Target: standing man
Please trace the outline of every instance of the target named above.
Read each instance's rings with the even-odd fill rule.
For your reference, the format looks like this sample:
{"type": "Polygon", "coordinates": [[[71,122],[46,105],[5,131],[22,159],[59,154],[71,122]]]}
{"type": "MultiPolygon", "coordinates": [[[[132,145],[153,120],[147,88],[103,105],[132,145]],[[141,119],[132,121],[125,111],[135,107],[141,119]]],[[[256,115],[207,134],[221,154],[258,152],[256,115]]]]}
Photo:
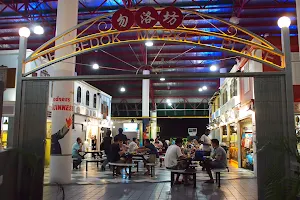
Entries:
{"type": "Polygon", "coordinates": [[[205,162],[205,167],[210,178],[211,179],[207,181],[204,183],[209,183],[213,184],[214,182],[214,180],[212,174],[211,169],[216,169],[220,168],[222,169],[227,167],[227,158],[225,150],[221,147],[219,146],[219,142],[217,139],[213,139],[211,140],[213,149],[214,149],[212,157],[214,159],[211,161],[205,162]]]}
{"type": "Polygon", "coordinates": [[[119,140],[123,142],[123,144],[126,144],[127,142],[127,136],[123,134],[123,129],[121,128],[118,129],[119,134],[116,136],[114,137],[117,137],[119,140]]]}
{"type": "MultiPolygon", "coordinates": [[[[211,133],[210,132],[209,130],[205,130],[205,133],[201,136],[200,141],[200,142],[203,146],[203,156],[210,156],[211,154],[211,139],[207,136],[211,133]]],[[[203,166],[202,171],[206,170],[205,169],[205,166],[203,166]]]]}
{"type": "Polygon", "coordinates": [[[204,134],[201,136],[200,141],[200,142],[203,146],[204,156],[210,156],[211,152],[211,139],[207,136],[211,133],[210,132],[209,130],[206,130],[204,134]]]}
{"type": "Polygon", "coordinates": [[[81,138],[78,137],[72,147],[72,158],[76,158],[78,160],[74,161],[73,168],[74,169],[78,169],[78,165],[82,162],[82,156],[78,153],[81,152],[82,152],[82,142],[81,138]]]}

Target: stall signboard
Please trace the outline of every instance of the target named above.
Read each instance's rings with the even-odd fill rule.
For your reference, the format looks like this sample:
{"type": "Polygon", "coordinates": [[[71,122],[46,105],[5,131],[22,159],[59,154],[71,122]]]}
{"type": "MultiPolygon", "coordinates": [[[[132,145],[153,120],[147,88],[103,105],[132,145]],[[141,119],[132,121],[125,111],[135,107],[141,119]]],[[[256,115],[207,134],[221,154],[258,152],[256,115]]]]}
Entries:
{"type": "Polygon", "coordinates": [[[189,136],[196,136],[197,134],[197,128],[188,128],[188,132],[189,136]]]}
{"type": "Polygon", "coordinates": [[[160,23],[164,28],[169,29],[175,29],[180,25],[181,25],[183,20],[183,16],[181,10],[177,8],[172,6],[164,8],[163,11],[162,9],[159,15],[157,11],[154,7],[145,6],[147,7],[142,7],[135,12],[135,14],[130,10],[124,8],[120,9],[113,14],[112,19],[112,24],[115,29],[121,31],[129,30],[134,24],[134,22],[141,28],[145,29],[149,29],[154,27],[157,22],[161,22],[160,23]]]}
{"type": "Polygon", "coordinates": [[[294,102],[294,112],[296,113],[300,113],[300,102],[294,102]]]}

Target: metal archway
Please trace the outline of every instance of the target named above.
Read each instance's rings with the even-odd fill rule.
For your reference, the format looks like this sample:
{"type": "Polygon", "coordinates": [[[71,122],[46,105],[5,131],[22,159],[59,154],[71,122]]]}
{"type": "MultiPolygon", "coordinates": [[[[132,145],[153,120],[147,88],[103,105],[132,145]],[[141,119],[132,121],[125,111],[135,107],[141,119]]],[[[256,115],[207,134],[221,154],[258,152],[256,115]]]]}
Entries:
{"type": "MultiPolygon", "coordinates": [[[[149,40],[182,43],[230,53],[237,56],[245,57],[280,70],[285,67],[284,62],[276,63],[273,59],[278,58],[283,61],[284,55],[278,48],[259,36],[239,26],[226,21],[220,18],[194,11],[180,9],[183,15],[183,22],[175,29],[166,29],[158,22],[154,27],[147,29],[134,25],[131,29],[123,31],[119,31],[112,26],[112,17],[113,13],[102,15],[86,21],[78,25],[50,40],[41,46],[28,57],[23,64],[28,63],[46,56],[49,61],[22,75],[27,76],[50,65],[54,64],[74,56],[86,53],[97,49],[120,44],[131,43],[135,43],[149,40]],[[58,57],[54,56],[55,51],[70,46],[74,49],[72,53],[58,57]],[[222,45],[210,44],[205,44],[206,37],[214,37],[222,40],[222,45]],[[64,36],[80,28],[85,28],[72,39],[65,41],[64,36]],[[243,49],[238,51],[235,47],[238,43],[247,46],[243,49]],[[202,23],[212,27],[210,31],[201,28],[202,23]],[[261,51],[264,55],[261,57],[255,56],[255,51],[261,51]],[[62,39],[65,42],[55,45],[55,42],[62,39]],[[99,31],[96,33],[91,33],[95,28],[99,31]],[[222,30],[219,26],[226,27],[227,30],[222,30]]],[[[155,8],[158,12],[163,8],[155,8]]],[[[138,9],[131,9],[132,13],[138,9]]]]}

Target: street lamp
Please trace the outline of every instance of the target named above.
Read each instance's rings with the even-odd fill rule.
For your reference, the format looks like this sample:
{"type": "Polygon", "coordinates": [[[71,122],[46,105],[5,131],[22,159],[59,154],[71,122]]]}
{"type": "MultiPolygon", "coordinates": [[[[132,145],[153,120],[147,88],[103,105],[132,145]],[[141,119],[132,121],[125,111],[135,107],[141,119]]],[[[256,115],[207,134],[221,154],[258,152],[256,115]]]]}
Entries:
{"type": "Polygon", "coordinates": [[[30,29],[26,27],[23,27],[19,29],[19,37],[20,35],[19,42],[19,48],[18,63],[16,75],[16,96],[14,124],[14,134],[12,138],[14,138],[13,141],[13,147],[18,147],[19,143],[23,141],[19,141],[19,136],[17,135],[21,135],[20,126],[21,126],[20,119],[21,114],[22,88],[22,75],[25,71],[25,64],[27,45],[27,40],[31,33],[30,29]]]}
{"type": "Polygon", "coordinates": [[[291,25],[291,21],[289,17],[284,16],[280,18],[279,19],[277,23],[280,29],[281,28],[285,28],[283,27],[287,28],[291,25]]]}
{"type": "MultiPolygon", "coordinates": [[[[295,126],[294,121],[294,105],[293,84],[292,68],[291,55],[290,37],[290,33],[289,26],[291,25],[291,21],[289,17],[284,16],[278,19],[278,25],[281,29],[282,52],[285,54],[284,55],[285,75],[285,88],[286,92],[285,97],[286,102],[287,132],[287,139],[289,147],[290,148],[294,148],[294,146],[296,146],[294,138],[295,138],[295,134],[294,129],[295,126]]],[[[286,174],[289,174],[289,170],[287,168],[286,174]]],[[[289,159],[287,161],[289,164],[289,159]]],[[[288,154],[287,157],[289,157],[288,154]]]]}
{"type": "Polygon", "coordinates": [[[22,37],[28,38],[29,37],[31,32],[30,33],[30,29],[26,27],[23,27],[19,29],[19,36],[22,37]]]}

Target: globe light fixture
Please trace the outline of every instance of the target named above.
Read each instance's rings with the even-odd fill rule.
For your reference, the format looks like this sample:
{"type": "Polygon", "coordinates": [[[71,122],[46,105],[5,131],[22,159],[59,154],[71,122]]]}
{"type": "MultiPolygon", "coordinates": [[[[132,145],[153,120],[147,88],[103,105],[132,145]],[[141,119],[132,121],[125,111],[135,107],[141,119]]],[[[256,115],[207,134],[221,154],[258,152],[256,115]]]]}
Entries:
{"type": "Polygon", "coordinates": [[[125,87],[121,87],[120,90],[121,92],[125,92],[126,91],[125,87]]]}
{"type": "Polygon", "coordinates": [[[160,77],[160,81],[165,81],[165,78],[162,77],[161,79],[160,77]]]}
{"type": "Polygon", "coordinates": [[[19,35],[22,37],[28,38],[30,35],[30,29],[26,27],[23,27],[19,29],[19,35]]]}
{"type": "Polygon", "coordinates": [[[284,17],[279,18],[277,23],[280,28],[288,28],[291,24],[291,19],[289,17],[285,16],[282,16],[284,17]]]}
{"type": "Polygon", "coordinates": [[[217,66],[216,65],[212,65],[210,68],[210,71],[215,72],[213,71],[217,71],[217,66]]]}
{"type": "Polygon", "coordinates": [[[207,86],[203,86],[202,88],[203,90],[207,90],[208,89],[207,86]]]}
{"type": "Polygon", "coordinates": [[[166,101],[167,103],[171,103],[170,99],[167,99],[166,101]]]}
{"type": "Polygon", "coordinates": [[[145,44],[147,47],[152,47],[153,46],[153,42],[151,41],[146,41],[145,44]]]}
{"type": "Polygon", "coordinates": [[[38,25],[34,27],[33,32],[38,35],[40,35],[44,34],[44,28],[42,26],[38,25]]]}
{"type": "Polygon", "coordinates": [[[201,88],[199,88],[198,91],[201,92],[204,90],[201,88]]]}
{"type": "Polygon", "coordinates": [[[93,64],[92,68],[93,66],[93,70],[94,68],[95,70],[99,69],[99,65],[97,64],[93,64]]]}
{"type": "Polygon", "coordinates": [[[169,101],[168,106],[172,106],[172,103],[170,102],[169,101]]]}

